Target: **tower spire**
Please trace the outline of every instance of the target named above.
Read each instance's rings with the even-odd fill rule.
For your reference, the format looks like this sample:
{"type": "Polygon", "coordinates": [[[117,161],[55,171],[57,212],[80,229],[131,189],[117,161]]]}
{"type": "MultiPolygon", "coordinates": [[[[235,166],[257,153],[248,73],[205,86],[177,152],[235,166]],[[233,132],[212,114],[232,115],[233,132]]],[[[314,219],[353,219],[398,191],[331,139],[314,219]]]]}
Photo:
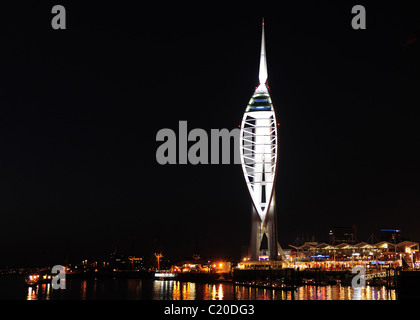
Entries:
{"type": "Polygon", "coordinates": [[[268,77],[267,64],[266,56],[265,41],[264,23],[264,19],[263,17],[262,23],[262,27],[261,48],[260,58],[259,75],[259,86],[257,90],[260,91],[267,92],[266,83],[268,77]]]}
{"type": "Polygon", "coordinates": [[[259,85],[250,100],[246,108],[241,125],[240,140],[241,163],[246,183],[248,188],[252,203],[251,246],[251,257],[253,261],[261,260],[278,260],[283,254],[277,239],[277,217],[275,201],[275,184],[277,172],[278,154],[278,142],[276,114],[266,85],[268,75],[267,70],[264,28],[264,19],[262,25],[261,51],[260,56],[259,85]]]}

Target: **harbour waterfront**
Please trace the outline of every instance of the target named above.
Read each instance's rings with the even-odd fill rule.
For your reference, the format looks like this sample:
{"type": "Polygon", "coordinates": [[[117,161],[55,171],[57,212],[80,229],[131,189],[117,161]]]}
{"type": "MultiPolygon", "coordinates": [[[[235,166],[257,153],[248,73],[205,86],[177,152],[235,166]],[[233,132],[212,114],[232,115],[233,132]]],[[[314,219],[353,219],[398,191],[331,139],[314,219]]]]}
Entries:
{"type": "Polygon", "coordinates": [[[184,282],[173,280],[133,279],[68,279],[65,290],[53,290],[50,283],[44,283],[31,287],[25,287],[19,277],[0,277],[0,299],[25,300],[145,300],[397,300],[395,289],[388,290],[383,286],[366,286],[366,288],[353,288],[349,286],[334,285],[320,286],[305,285],[299,287],[294,291],[287,291],[236,286],[228,282],[214,283],[210,284],[204,283],[184,282]]]}

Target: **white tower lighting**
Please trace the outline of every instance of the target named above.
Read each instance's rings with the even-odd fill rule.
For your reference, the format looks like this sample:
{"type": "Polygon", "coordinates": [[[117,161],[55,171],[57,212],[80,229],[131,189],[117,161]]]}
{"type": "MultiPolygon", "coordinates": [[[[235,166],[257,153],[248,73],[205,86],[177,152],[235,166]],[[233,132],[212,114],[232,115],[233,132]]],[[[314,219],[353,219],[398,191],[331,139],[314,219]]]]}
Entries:
{"type": "Polygon", "coordinates": [[[264,20],[262,26],[262,35],[259,74],[259,84],[248,104],[242,120],[240,136],[240,151],[242,168],[247,186],[253,203],[252,214],[251,247],[251,260],[276,260],[281,250],[277,240],[277,230],[275,200],[275,183],[277,170],[278,148],[276,116],[266,83],[268,76],[265,44],[264,25],[264,20]]]}

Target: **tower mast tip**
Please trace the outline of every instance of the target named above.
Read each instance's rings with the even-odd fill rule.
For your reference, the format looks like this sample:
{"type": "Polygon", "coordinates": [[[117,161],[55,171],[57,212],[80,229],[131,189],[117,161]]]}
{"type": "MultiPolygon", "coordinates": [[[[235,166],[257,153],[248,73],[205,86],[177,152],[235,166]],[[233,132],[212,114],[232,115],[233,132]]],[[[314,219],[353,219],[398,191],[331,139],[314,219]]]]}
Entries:
{"type": "Polygon", "coordinates": [[[267,65],[266,57],[265,40],[264,23],[264,19],[263,17],[262,23],[262,27],[261,46],[260,60],[259,75],[259,82],[260,84],[257,90],[262,91],[267,91],[266,83],[268,78],[267,65]]]}

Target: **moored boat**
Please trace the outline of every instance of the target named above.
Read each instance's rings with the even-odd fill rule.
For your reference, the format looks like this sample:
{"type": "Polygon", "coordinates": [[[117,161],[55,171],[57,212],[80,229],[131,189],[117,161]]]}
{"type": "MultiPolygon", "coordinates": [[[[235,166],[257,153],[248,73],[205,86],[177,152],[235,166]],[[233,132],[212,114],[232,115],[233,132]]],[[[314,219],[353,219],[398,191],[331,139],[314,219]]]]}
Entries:
{"type": "Polygon", "coordinates": [[[41,283],[46,283],[51,282],[52,278],[52,276],[48,274],[38,275],[40,274],[32,274],[25,278],[25,285],[30,286],[34,286],[41,283]]]}

